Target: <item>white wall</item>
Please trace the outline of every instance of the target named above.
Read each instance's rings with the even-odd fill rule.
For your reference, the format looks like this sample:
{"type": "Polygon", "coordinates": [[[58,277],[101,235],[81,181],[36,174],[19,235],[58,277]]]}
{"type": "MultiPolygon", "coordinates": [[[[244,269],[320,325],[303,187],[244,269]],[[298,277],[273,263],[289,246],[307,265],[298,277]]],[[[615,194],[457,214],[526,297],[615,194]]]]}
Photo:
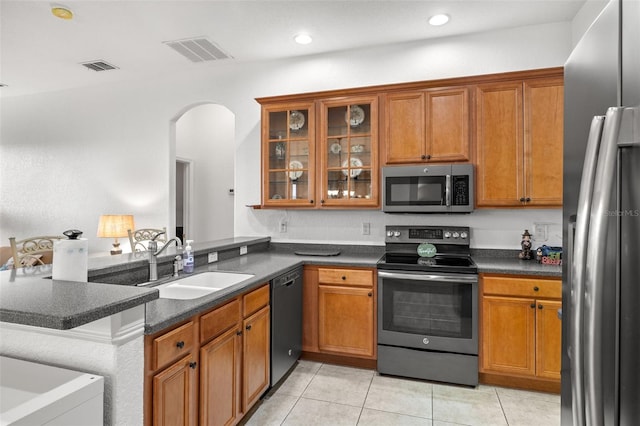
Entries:
{"type": "Polygon", "coordinates": [[[234,198],[228,193],[234,186],[234,141],[235,121],[233,113],[224,106],[211,104],[197,106],[185,113],[176,123],[176,156],[183,160],[188,160],[190,164],[192,179],[189,185],[191,195],[189,228],[185,229],[187,239],[198,241],[208,241],[233,237],[234,219],[234,198]]]}
{"type": "MultiPolygon", "coordinates": [[[[235,235],[270,235],[279,240],[382,243],[381,232],[383,224],[394,219],[376,211],[354,212],[288,212],[294,217],[288,234],[278,234],[277,219],[283,212],[255,210],[245,207],[260,202],[260,108],[253,98],[264,96],[559,66],[563,65],[571,50],[571,26],[566,22],[463,36],[270,62],[194,64],[193,73],[152,77],[137,81],[27,96],[3,98],[1,111],[0,168],[0,242],[11,236],[58,233],[73,227],[84,231],[93,254],[107,252],[112,242],[95,238],[99,214],[132,213],[138,222],[170,224],[175,212],[169,207],[171,171],[175,160],[170,155],[171,121],[187,106],[201,101],[227,106],[236,116],[235,140],[236,162],[235,235]],[[372,224],[372,236],[360,236],[358,222],[365,220],[372,224]],[[326,232],[319,233],[317,225],[324,227],[326,232]]],[[[495,232],[475,233],[474,246],[506,245],[513,240],[517,249],[521,232],[543,213],[543,221],[561,223],[560,211],[495,211],[495,221],[488,213],[476,212],[471,215],[437,218],[438,223],[468,219],[469,226],[495,227],[495,232]]]]}

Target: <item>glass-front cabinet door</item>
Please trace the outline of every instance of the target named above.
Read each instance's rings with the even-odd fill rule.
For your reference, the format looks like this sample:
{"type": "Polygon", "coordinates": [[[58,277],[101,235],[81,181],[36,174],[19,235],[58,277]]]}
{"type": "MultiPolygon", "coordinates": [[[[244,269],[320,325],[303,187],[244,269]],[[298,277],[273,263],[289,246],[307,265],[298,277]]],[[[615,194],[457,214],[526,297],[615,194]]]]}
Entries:
{"type": "Polygon", "coordinates": [[[375,207],[379,205],[378,174],[378,122],[377,97],[357,97],[322,101],[320,117],[321,128],[318,154],[320,158],[321,177],[319,198],[322,207],[375,207]]]}
{"type": "Polygon", "coordinates": [[[262,110],[263,176],[263,186],[262,191],[263,205],[272,207],[283,206],[314,207],[315,203],[314,190],[316,169],[315,164],[315,113],[313,103],[294,104],[265,106],[262,110]]]}

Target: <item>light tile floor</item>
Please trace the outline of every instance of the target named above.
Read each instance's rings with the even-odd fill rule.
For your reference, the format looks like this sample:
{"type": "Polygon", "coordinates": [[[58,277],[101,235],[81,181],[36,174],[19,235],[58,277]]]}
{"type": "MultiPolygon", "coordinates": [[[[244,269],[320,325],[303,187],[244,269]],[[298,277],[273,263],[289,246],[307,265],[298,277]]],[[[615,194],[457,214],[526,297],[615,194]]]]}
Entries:
{"type": "Polygon", "coordinates": [[[560,425],[560,395],[525,391],[482,385],[472,388],[378,375],[375,371],[304,361],[300,361],[281,386],[267,395],[259,407],[247,421],[246,425],[306,425],[376,425],[409,426],[420,425],[439,426],[472,425],[549,426],[560,425]]]}

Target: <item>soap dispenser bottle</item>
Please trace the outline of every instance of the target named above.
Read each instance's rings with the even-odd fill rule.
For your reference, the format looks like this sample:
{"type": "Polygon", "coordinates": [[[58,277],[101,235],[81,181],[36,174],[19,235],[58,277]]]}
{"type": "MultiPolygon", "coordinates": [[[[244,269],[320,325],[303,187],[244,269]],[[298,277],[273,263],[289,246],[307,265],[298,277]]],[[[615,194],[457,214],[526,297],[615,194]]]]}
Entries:
{"type": "Polygon", "coordinates": [[[184,250],[183,257],[183,273],[193,273],[194,269],[194,259],[193,250],[191,244],[194,240],[187,240],[187,244],[184,250]]]}

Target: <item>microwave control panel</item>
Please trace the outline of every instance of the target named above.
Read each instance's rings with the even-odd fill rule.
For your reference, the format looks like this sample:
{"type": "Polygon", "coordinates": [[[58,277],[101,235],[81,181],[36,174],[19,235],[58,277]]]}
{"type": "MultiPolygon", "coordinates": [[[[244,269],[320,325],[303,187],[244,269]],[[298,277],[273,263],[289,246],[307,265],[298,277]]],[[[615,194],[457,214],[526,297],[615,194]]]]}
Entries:
{"type": "Polygon", "coordinates": [[[452,197],[452,204],[458,206],[463,206],[470,205],[469,188],[469,176],[453,176],[452,189],[453,192],[452,197]]]}

